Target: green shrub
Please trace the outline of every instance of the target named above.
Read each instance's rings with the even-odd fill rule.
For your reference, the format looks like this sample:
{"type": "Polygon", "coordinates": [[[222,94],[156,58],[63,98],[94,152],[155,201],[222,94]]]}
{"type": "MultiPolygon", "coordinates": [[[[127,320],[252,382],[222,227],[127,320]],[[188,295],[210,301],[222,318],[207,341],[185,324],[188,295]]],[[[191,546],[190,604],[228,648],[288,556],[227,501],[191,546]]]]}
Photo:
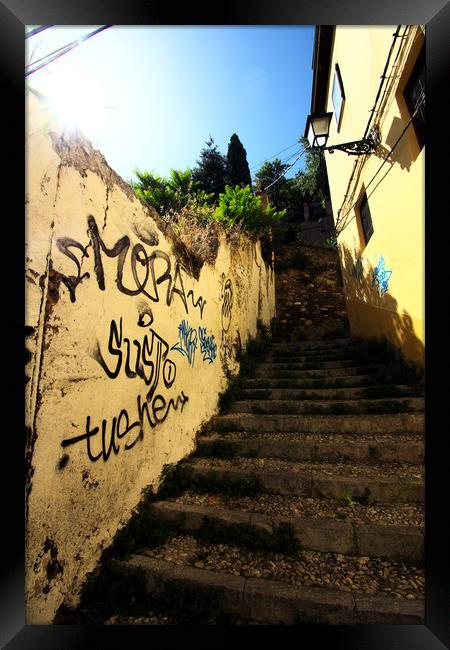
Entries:
{"type": "Polygon", "coordinates": [[[214,218],[227,227],[231,227],[240,223],[247,230],[252,232],[259,233],[266,231],[280,218],[285,215],[285,211],[277,211],[270,205],[265,208],[263,206],[261,197],[253,194],[250,186],[241,187],[237,186],[233,188],[227,185],[224,193],[219,195],[219,204],[214,213],[214,218]]]}

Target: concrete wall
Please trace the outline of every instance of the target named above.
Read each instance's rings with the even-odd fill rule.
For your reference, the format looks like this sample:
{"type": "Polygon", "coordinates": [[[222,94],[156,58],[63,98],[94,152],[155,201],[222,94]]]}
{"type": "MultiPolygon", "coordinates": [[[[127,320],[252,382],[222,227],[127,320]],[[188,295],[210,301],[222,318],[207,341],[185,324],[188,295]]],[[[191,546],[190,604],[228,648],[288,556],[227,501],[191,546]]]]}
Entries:
{"type": "MultiPolygon", "coordinates": [[[[380,128],[381,142],[376,154],[356,158],[339,151],[325,153],[334,216],[338,223],[338,240],[351,333],[365,337],[385,335],[411,359],[424,363],[424,171],[425,149],[420,150],[413,126],[409,127],[393,152],[389,154],[409,119],[403,91],[424,40],[424,32],[420,26],[411,26],[404,39],[397,39],[387,73],[389,79],[381,96],[375,121],[380,128]],[[357,204],[366,188],[374,232],[366,246],[357,204]],[[372,179],[386,158],[386,162],[376,178],[372,179]]],[[[328,145],[362,139],[376,97],[396,26],[377,27],[337,26],[335,32],[326,111],[333,111],[332,92],[335,64],[339,64],[345,92],[345,103],[339,130],[333,116],[328,145]]]]}
{"type": "Polygon", "coordinates": [[[26,509],[26,583],[28,624],[52,623],[54,613],[63,600],[75,605],[77,590],[121,525],[126,523],[145,486],[157,486],[163,464],[176,462],[193,450],[197,429],[217,411],[218,393],[225,388],[224,363],[236,369],[235,354],[257,330],[257,319],[268,325],[275,314],[274,274],[262,257],[260,245],[242,236],[234,243],[221,236],[216,263],[195,267],[174,234],[154,211],[143,205],[83,137],[71,138],[60,133],[42,98],[32,91],[27,93],[26,254],[26,346],[28,350],[26,397],[27,457],[26,509]]]}

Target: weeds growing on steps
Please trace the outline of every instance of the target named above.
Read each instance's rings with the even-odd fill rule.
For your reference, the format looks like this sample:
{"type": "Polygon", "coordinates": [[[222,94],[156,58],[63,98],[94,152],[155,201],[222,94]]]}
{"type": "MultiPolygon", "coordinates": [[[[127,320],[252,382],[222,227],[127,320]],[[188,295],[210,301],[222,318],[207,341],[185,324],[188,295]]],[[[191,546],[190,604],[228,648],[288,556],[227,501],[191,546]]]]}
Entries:
{"type": "Polygon", "coordinates": [[[384,337],[379,338],[359,339],[359,345],[360,354],[369,359],[371,363],[381,364],[386,367],[373,372],[368,383],[381,385],[386,384],[402,384],[423,385],[424,381],[424,368],[419,364],[406,359],[399,348],[394,345],[384,337]]]}
{"type": "Polygon", "coordinates": [[[301,545],[295,534],[293,527],[289,524],[283,522],[273,527],[272,532],[244,523],[223,523],[218,518],[205,516],[201,526],[194,534],[200,540],[208,544],[214,544],[218,543],[241,546],[249,550],[270,552],[294,555],[301,549],[301,545]]]}
{"type": "Polygon", "coordinates": [[[228,384],[226,390],[219,394],[218,404],[220,413],[227,411],[233,403],[239,399],[243,389],[244,380],[253,373],[258,363],[262,361],[267,354],[271,341],[270,331],[259,322],[258,325],[258,333],[256,337],[250,337],[244,352],[237,358],[240,364],[238,375],[233,375],[225,364],[224,369],[228,384]]]}
{"type": "Polygon", "coordinates": [[[395,414],[408,412],[410,408],[408,401],[398,402],[394,402],[383,400],[374,403],[366,402],[358,402],[354,404],[339,403],[327,406],[317,405],[305,405],[303,409],[302,413],[306,415],[342,415],[353,414],[357,415],[362,414],[366,415],[377,414],[395,414]]]}
{"type": "Polygon", "coordinates": [[[258,476],[252,475],[243,479],[233,479],[226,475],[222,475],[214,471],[209,471],[205,474],[201,473],[194,473],[193,469],[186,465],[180,463],[176,465],[165,465],[163,471],[163,481],[157,494],[158,498],[162,499],[179,496],[188,490],[194,492],[201,494],[210,493],[220,493],[232,496],[254,496],[263,492],[263,484],[261,480],[258,476]]]}
{"type": "Polygon", "coordinates": [[[197,448],[195,455],[204,458],[216,458],[229,460],[238,456],[248,458],[254,458],[258,456],[258,451],[251,449],[244,451],[239,444],[232,442],[217,440],[214,441],[206,443],[200,443],[197,448]]]}

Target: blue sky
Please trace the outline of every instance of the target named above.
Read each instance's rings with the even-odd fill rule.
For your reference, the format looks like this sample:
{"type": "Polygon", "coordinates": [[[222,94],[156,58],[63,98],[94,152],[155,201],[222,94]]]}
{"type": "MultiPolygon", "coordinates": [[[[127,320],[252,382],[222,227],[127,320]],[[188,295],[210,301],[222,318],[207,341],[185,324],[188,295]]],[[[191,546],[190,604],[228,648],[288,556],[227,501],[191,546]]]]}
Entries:
{"type": "MultiPolygon", "coordinates": [[[[133,168],[152,170],[167,176],[170,168],[183,169],[194,166],[207,139],[212,136],[222,153],[226,154],[230,135],[237,133],[247,152],[247,158],[253,175],[263,161],[288,148],[279,157],[295,156],[288,162],[293,162],[300,147],[294,146],[303,132],[311,101],[312,57],[314,26],[217,27],[116,26],[103,31],[49,65],[26,78],[28,84],[49,97],[55,114],[65,126],[77,126],[105,156],[110,166],[126,180],[134,179],[133,168]]],[[[26,62],[34,61],[96,28],[92,26],[65,27],[56,25],[26,40],[26,62]]],[[[303,165],[302,158],[286,175],[293,176],[303,165]]]]}

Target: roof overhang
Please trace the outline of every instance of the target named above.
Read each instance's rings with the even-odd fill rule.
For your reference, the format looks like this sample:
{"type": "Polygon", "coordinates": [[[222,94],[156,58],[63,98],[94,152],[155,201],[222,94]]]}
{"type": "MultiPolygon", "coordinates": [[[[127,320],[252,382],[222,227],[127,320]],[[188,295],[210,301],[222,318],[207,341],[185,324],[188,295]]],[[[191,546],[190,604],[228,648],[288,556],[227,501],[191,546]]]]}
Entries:
{"type": "Polygon", "coordinates": [[[335,30],[335,25],[317,25],[315,29],[313,57],[313,76],[311,106],[311,113],[322,112],[326,110],[327,93],[330,74],[331,57],[335,30]]]}

